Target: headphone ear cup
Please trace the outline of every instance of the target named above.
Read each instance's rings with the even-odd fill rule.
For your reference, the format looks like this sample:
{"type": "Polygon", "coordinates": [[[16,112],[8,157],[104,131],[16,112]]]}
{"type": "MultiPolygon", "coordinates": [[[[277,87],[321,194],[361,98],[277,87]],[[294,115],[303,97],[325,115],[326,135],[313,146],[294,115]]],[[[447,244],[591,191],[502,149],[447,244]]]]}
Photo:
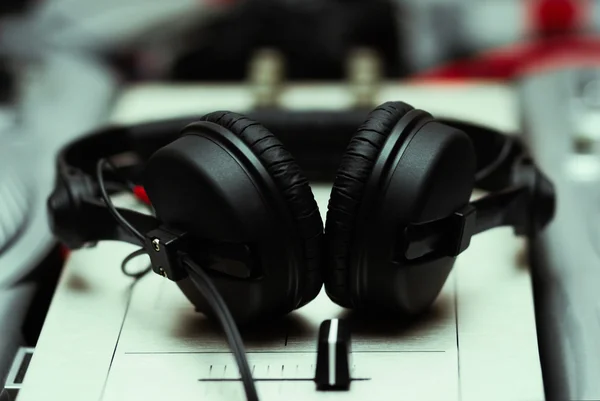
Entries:
{"type": "Polygon", "coordinates": [[[299,307],[309,302],[317,296],[323,284],[321,270],[321,260],[323,233],[323,223],[315,200],[307,179],[300,167],[291,154],[278,139],[267,128],[245,116],[236,113],[224,111],[217,111],[204,116],[201,120],[217,124],[229,130],[246,143],[267,169],[277,187],[285,199],[295,224],[295,229],[301,242],[302,254],[301,264],[306,272],[303,278],[302,292],[299,307]]]}
{"type": "Polygon", "coordinates": [[[341,161],[333,186],[329,203],[325,231],[325,240],[326,244],[325,257],[325,286],[327,293],[331,300],[344,307],[352,307],[352,295],[349,289],[348,268],[357,215],[363,196],[366,183],[370,176],[376,159],[392,130],[401,118],[414,108],[409,105],[401,102],[388,102],[381,105],[372,111],[351,140],[341,161]]]}

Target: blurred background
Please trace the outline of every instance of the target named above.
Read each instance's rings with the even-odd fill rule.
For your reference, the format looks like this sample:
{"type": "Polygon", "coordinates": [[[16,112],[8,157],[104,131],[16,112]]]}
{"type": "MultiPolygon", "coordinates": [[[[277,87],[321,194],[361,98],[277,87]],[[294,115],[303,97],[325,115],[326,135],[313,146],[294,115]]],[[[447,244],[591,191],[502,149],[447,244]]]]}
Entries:
{"type": "MultiPolygon", "coordinates": [[[[217,108],[244,109],[285,105],[333,108],[375,106],[381,92],[396,86],[447,86],[477,84],[493,91],[507,87],[518,97],[519,126],[497,122],[502,128],[523,130],[539,163],[559,186],[584,203],[571,206],[598,218],[600,83],[600,0],[124,0],[4,0],[0,2],[0,248],[0,384],[19,346],[35,346],[65,254],[51,237],[45,217],[45,201],[54,184],[54,159],[63,144],[113,120],[124,122],[180,113],[180,104],[189,102],[184,111],[197,110],[198,115],[217,108]],[[161,87],[163,113],[155,113],[151,105],[161,87]],[[184,92],[189,87],[204,88],[202,97],[184,92]],[[283,96],[289,87],[298,88],[299,97],[283,96]],[[164,88],[179,88],[171,100],[163,101],[171,93],[164,88]],[[555,162],[569,154],[568,163],[555,162]],[[127,113],[121,106],[128,100],[127,113]]],[[[599,257],[600,235],[598,219],[585,218],[562,232],[579,233],[595,245],[577,251],[599,257]]],[[[470,115],[467,105],[453,104],[466,117],[470,115]]]]}

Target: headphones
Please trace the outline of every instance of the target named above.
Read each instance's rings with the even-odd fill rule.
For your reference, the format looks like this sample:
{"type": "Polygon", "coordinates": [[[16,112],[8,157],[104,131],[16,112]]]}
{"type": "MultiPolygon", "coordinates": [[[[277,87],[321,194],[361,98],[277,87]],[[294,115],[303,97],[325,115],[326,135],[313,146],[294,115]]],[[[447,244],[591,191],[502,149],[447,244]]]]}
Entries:
{"type": "Polygon", "coordinates": [[[498,226],[512,226],[516,234],[534,237],[554,216],[555,202],[553,185],[533,163],[519,139],[482,126],[456,120],[438,119],[403,102],[386,102],[367,114],[364,110],[324,111],[255,110],[248,116],[220,110],[206,115],[130,126],[109,127],[68,144],[57,157],[57,184],[47,203],[53,233],[72,250],[103,240],[117,240],[142,245],[150,257],[153,271],[174,281],[199,311],[211,315],[209,306],[181,265],[181,254],[185,254],[212,279],[238,324],[281,316],[308,303],[316,297],[324,284],[328,297],[339,305],[361,311],[376,311],[409,318],[424,312],[438,296],[458,255],[467,248],[473,235],[498,226]],[[155,213],[151,215],[116,208],[121,216],[144,237],[140,240],[115,219],[112,210],[98,195],[103,186],[93,175],[97,160],[105,158],[114,165],[106,184],[109,191],[119,191],[117,172],[144,186],[155,213]],[[324,226],[308,181],[334,178],[324,226]],[[489,193],[470,203],[474,187],[489,193]]]}

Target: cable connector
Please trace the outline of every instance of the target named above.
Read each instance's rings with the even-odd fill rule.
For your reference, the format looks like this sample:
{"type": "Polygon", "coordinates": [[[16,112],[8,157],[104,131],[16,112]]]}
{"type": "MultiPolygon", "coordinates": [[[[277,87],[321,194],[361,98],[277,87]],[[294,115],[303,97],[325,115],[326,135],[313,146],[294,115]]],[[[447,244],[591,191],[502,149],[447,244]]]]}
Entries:
{"type": "Polygon", "coordinates": [[[156,273],[173,281],[178,281],[186,278],[188,274],[182,265],[179,256],[185,245],[187,236],[185,232],[162,226],[158,228],[148,232],[145,236],[144,246],[150,258],[152,266],[152,270],[156,273]]]}

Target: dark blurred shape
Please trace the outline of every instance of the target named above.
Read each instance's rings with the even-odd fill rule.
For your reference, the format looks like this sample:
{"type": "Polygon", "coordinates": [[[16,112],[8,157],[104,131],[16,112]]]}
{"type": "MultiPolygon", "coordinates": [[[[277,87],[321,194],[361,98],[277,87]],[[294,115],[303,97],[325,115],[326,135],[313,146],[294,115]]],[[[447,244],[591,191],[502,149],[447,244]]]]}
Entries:
{"type": "Polygon", "coordinates": [[[382,59],[384,76],[401,76],[398,48],[397,11],[389,1],[377,0],[355,0],[317,1],[311,0],[295,2],[268,0],[252,0],[246,2],[230,13],[217,19],[206,27],[198,30],[187,45],[187,49],[175,62],[172,71],[172,78],[176,80],[242,80],[246,77],[247,69],[254,52],[262,48],[276,49],[284,56],[287,79],[296,80],[340,79],[345,76],[345,63],[350,52],[357,47],[368,47],[376,51],[382,59]]]}
{"type": "Polygon", "coordinates": [[[54,246],[50,252],[29,275],[22,279],[22,284],[31,283],[36,285],[37,290],[32,300],[27,314],[22,327],[22,335],[26,345],[34,347],[36,345],[42,329],[43,324],[50,306],[54,292],[56,286],[64,263],[64,259],[62,253],[63,250],[58,246],[54,246]]]}
{"type": "Polygon", "coordinates": [[[2,0],[0,3],[0,16],[3,15],[20,12],[24,11],[36,1],[32,0],[2,0]]]}
{"type": "MultiPolygon", "coordinates": [[[[5,56],[0,55],[0,103],[4,103],[13,100],[14,82],[14,75],[9,66],[5,56]]],[[[23,13],[34,3],[34,0],[0,0],[0,18],[9,15],[23,13]]],[[[2,23],[0,20],[0,35],[2,30],[2,23]]]]}
{"type": "Polygon", "coordinates": [[[5,103],[10,101],[13,99],[14,87],[14,77],[12,72],[9,67],[7,62],[0,56],[0,103],[5,103]]]}

